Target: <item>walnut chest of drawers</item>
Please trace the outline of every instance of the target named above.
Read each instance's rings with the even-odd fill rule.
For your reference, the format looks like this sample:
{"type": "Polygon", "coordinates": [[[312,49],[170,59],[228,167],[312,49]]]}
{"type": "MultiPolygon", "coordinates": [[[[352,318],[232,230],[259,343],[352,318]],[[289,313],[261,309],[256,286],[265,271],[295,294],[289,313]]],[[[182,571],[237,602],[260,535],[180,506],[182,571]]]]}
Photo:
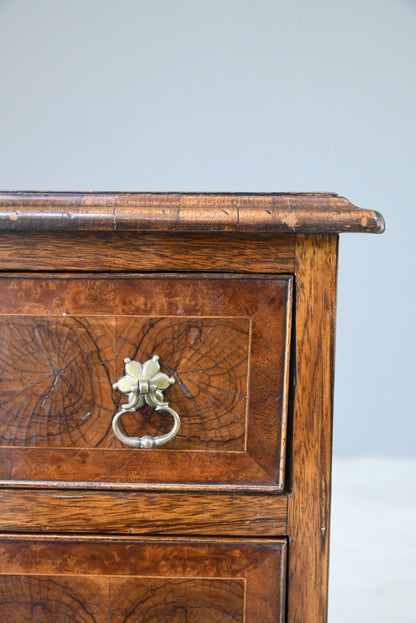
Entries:
{"type": "Polygon", "coordinates": [[[338,233],[346,231],[382,232],[384,222],[378,213],[359,209],[335,194],[7,193],[0,194],[0,440],[0,621],[148,623],[322,623],[326,620],[329,530],[334,333],[338,233]]]}

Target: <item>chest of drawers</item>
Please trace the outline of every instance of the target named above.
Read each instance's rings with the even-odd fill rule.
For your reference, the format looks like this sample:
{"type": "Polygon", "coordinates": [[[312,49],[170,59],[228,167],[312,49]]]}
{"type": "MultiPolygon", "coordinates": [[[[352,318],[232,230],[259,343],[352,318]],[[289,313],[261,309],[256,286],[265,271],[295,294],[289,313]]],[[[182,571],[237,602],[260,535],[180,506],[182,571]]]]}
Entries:
{"type": "Polygon", "coordinates": [[[157,194],[3,193],[0,197],[0,499],[0,619],[16,623],[31,620],[46,622],[213,623],[321,623],[326,620],[330,491],[334,329],[338,232],[350,231],[382,232],[384,222],[379,214],[352,206],[348,201],[333,194],[157,194]]]}

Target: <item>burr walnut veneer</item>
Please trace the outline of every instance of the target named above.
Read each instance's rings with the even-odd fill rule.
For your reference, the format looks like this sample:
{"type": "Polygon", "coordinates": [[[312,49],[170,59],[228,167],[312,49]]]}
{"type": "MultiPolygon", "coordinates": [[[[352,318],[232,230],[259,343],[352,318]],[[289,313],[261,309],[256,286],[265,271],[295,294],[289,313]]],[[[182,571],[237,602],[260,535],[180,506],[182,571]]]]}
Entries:
{"type": "Polygon", "coordinates": [[[185,623],[322,623],[326,620],[330,491],[334,331],[338,233],[346,231],[381,232],[384,226],[379,213],[359,209],[335,194],[0,193],[0,532],[0,619],[15,623],[31,620],[47,623],[185,623]],[[172,428],[172,413],[181,424],[166,444],[158,448],[172,428]],[[120,430],[112,420],[118,412],[120,430]]]}

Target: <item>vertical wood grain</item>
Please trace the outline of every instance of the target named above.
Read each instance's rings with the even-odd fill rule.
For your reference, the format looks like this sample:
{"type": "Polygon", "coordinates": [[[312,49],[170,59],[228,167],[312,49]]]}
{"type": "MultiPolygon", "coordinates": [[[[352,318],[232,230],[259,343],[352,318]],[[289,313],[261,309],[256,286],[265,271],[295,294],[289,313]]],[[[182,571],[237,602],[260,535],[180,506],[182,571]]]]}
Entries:
{"type": "Polygon", "coordinates": [[[289,550],[289,577],[287,614],[289,623],[324,623],[327,619],[327,596],[329,549],[329,529],[332,429],[334,350],[337,255],[338,236],[307,236],[299,235],[296,242],[296,331],[294,355],[294,387],[292,492],[289,498],[288,516],[289,550]]]}

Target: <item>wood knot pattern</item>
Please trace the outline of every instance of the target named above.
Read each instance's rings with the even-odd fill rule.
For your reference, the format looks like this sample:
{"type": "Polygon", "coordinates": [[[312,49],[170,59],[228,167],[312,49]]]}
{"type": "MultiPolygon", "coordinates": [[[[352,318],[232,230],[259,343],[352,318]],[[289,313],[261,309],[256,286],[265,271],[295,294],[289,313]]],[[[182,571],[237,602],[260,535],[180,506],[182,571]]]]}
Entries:
{"type": "Polygon", "coordinates": [[[0,577],[0,621],[12,623],[27,623],[31,622],[48,623],[100,623],[109,620],[102,615],[103,606],[107,609],[108,581],[104,578],[92,578],[69,576],[37,576],[8,575],[0,577]]]}
{"type": "MultiPolygon", "coordinates": [[[[204,449],[244,451],[248,394],[248,373],[250,326],[250,318],[158,318],[152,319],[124,318],[117,321],[118,349],[132,359],[144,361],[155,353],[159,355],[162,370],[175,378],[175,383],[166,391],[165,400],[181,415],[181,429],[175,439],[169,443],[169,447],[191,450],[204,449]]],[[[131,436],[147,434],[165,434],[171,426],[171,420],[148,407],[123,417],[126,433],[131,436]]]]}
{"type": "MultiPolygon", "coordinates": [[[[168,447],[197,450],[207,449],[244,451],[246,424],[250,320],[246,318],[184,318],[100,317],[18,316],[1,317],[0,326],[2,337],[0,345],[0,441],[3,446],[66,448],[123,448],[111,431],[111,419],[126,397],[112,391],[112,383],[122,375],[125,356],[143,361],[155,354],[159,354],[162,370],[175,377],[176,382],[164,397],[181,416],[182,424],[179,435],[168,447]]],[[[167,432],[171,426],[171,418],[148,407],[123,415],[122,430],[130,436],[157,435],[167,432]]]]}
{"type": "Polygon", "coordinates": [[[0,345],[0,437],[2,445],[34,447],[97,447],[104,443],[109,433],[114,406],[109,388],[114,367],[113,323],[106,318],[46,317],[10,316],[1,318],[0,327],[2,338],[0,345]]]}
{"type": "Polygon", "coordinates": [[[188,578],[184,579],[93,576],[88,577],[64,576],[0,575],[0,620],[15,623],[39,622],[44,623],[207,623],[244,623],[244,580],[188,578]]]}
{"type": "Polygon", "coordinates": [[[244,580],[216,579],[200,579],[188,578],[184,579],[152,578],[134,578],[121,580],[114,579],[110,582],[112,601],[118,617],[111,618],[111,622],[124,623],[244,623],[244,580]]]}

